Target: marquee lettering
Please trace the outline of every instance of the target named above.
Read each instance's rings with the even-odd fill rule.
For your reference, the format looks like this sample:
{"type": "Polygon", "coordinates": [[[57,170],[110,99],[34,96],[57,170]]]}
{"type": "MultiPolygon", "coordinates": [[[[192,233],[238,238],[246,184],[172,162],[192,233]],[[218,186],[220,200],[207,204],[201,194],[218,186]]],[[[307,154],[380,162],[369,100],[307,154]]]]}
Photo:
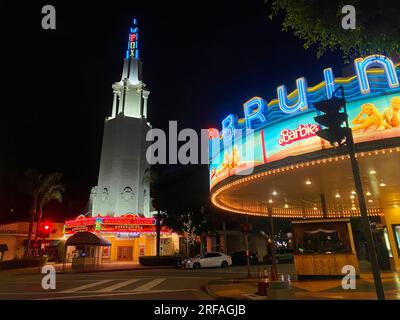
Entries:
{"type": "MultiPolygon", "coordinates": [[[[305,78],[302,77],[296,80],[297,89],[288,95],[286,86],[282,85],[277,88],[277,99],[268,103],[263,99],[259,97],[253,97],[244,104],[244,119],[240,122],[235,115],[229,114],[222,122],[222,134],[224,142],[229,141],[232,136],[233,131],[238,128],[245,129],[240,125],[244,122],[246,129],[255,129],[266,125],[269,121],[273,121],[274,117],[269,120],[267,115],[270,104],[277,105],[282,113],[289,114],[306,111],[313,102],[311,92],[316,89],[309,89],[305,78]]],[[[396,67],[393,62],[389,57],[382,55],[376,54],[362,58],[358,58],[354,60],[355,71],[359,88],[360,95],[371,94],[370,82],[369,82],[367,69],[374,67],[382,70],[387,82],[388,88],[392,89],[400,87],[398,76],[396,71],[396,67]]],[[[331,68],[326,68],[323,72],[325,89],[326,93],[325,97],[328,99],[332,98],[333,93],[343,81],[335,78],[331,68]]],[[[318,84],[317,90],[321,87],[318,84]]]]}
{"type": "Polygon", "coordinates": [[[317,131],[321,130],[320,129],[319,125],[313,124],[307,124],[306,126],[302,125],[301,125],[296,129],[295,130],[283,129],[280,134],[280,138],[278,142],[280,146],[284,146],[300,140],[302,140],[315,136],[317,131]]]}

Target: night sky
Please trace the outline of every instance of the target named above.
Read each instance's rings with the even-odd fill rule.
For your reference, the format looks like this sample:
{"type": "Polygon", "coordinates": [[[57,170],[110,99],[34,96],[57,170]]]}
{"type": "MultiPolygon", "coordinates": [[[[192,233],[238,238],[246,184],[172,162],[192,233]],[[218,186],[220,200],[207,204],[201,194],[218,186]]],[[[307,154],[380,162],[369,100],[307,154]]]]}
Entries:
{"type": "MultiPolygon", "coordinates": [[[[125,1],[52,1],[28,3],[0,3],[1,37],[2,119],[0,129],[1,156],[0,161],[0,221],[27,216],[22,178],[26,169],[35,168],[42,172],[61,171],[67,186],[64,204],[50,206],[52,213],[71,217],[80,214],[87,202],[90,188],[97,183],[104,119],[112,111],[112,83],[120,80],[128,33],[132,18],[137,17],[140,31],[140,54],[143,64],[144,81],[151,92],[149,100],[149,120],[154,127],[167,128],[169,120],[177,120],[180,128],[199,128],[220,127],[221,120],[231,111],[242,117],[242,104],[256,94],[268,101],[276,97],[276,87],[284,83],[292,91],[297,77],[305,76],[310,86],[323,80],[323,68],[331,66],[338,75],[343,67],[340,53],[327,54],[317,60],[315,47],[305,52],[301,42],[290,32],[281,32],[280,19],[268,20],[269,9],[263,0],[223,1],[132,1],[125,1]],[[55,5],[57,12],[57,29],[45,31],[41,27],[41,7],[46,4],[55,5]]],[[[196,182],[207,190],[208,180],[196,182]]]]}

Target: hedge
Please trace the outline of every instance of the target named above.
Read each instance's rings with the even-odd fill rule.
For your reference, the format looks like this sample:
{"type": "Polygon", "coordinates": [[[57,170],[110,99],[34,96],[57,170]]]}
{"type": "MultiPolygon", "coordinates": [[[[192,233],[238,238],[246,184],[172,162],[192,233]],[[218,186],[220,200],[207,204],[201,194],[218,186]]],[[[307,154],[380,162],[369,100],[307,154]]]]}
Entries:
{"type": "Polygon", "coordinates": [[[25,259],[27,260],[21,259],[15,260],[9,260],[0,262],[0,270],[17,269],[24,268],[37,267],[41,264],[41,259],[25,259]]]}

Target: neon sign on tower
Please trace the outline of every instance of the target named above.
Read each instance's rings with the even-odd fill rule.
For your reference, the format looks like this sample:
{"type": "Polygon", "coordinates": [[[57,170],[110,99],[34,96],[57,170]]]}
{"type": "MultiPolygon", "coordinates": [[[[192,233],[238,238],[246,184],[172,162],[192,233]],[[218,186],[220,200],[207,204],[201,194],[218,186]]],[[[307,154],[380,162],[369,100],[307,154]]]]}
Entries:
{"type": "Polygon", "coordinates": [[[139,30],[137,26],[137,20],[133,18],[133,25],[130,29],[129,35],[128,38],[128,45],[126,53],[126,59],[130,59],[128,58],[133,57],[139,60],[139,51],[138,46],[139,34],[139,30]]]}

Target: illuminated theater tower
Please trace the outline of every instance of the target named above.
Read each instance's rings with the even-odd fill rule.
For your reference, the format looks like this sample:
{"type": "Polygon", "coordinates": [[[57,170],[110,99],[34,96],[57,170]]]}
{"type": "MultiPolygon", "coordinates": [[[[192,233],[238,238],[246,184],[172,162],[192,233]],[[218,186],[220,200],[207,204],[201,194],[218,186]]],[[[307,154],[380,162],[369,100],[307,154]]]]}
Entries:
{"type": "Polygon", "coordinates": [[[97,186],[92,189],[90,197],[92,216],[120,216],[130,213],[150,217],[150,190],[149,183],[146,178],[146,171],[149,167],[145,157],[147,145],[146,140],[146,134],[151,125],[147,122],[147,100],[150,92],[145,89],[145,85],[142,81],[142,65],[139,55],[138,45],[139,35],[136,19],[135,18],[129,34],[128,45],[124,61],[122,79],[112,85],[114,96],[111,116],[106,118],[105,122],[100,166],[97,186]]]}

